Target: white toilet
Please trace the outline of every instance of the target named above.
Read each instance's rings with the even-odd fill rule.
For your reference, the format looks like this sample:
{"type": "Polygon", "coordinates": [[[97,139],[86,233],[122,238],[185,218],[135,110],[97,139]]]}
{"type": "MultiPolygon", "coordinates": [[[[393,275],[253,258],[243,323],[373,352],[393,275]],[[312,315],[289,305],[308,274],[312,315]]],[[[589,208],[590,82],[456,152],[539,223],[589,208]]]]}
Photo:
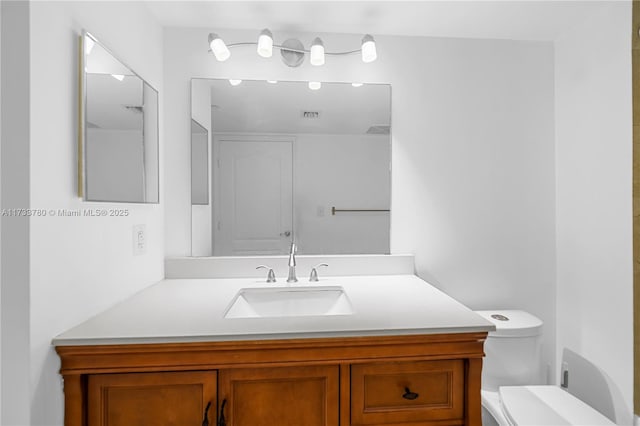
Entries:
{"type": "Polygon", "coordinates": [[[496,331],[490,332],[484,346],[486,355],[483,362],[482,383],[482,416],[483,426],[532,425],[540,426],[549,425],[615,425],[609,419],[582,401],[558,386],[542,385],[543,381],[541,363],[541,344],[542,320],[526,312],[515,310],[475,311],[496,326],[496,331]]]}

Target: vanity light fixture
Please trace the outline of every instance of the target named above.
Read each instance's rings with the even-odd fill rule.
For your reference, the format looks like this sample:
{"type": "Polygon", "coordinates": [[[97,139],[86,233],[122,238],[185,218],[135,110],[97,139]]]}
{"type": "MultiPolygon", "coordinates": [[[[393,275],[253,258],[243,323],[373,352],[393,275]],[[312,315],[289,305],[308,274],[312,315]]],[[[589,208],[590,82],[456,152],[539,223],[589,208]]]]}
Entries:
{"type": "Polygon", "coordinates": [[[321,82],[312,81],[308,83],[308,86],[310,90],[318,90],[320,89],[322,85],[321,82]]]}
{"type": "Polygon", "coordinates": [[[226,61],[231,55],[229,48],[233,47],[251,45],[257,46],[257,52],[259,56],[267,58],[272,57],[274,47],[280,50],[282,59],[285,64],[290,67],[297,67],[301,65],[304,59],[305,54],[309,54],[311,65],[318,66],[324,65],[326,55],[336,56],[360,53],[364,63],[374,62],[377,58],[377,54],[375,41],[372,35],[367,34],[363,37],[360,48],[354,50],[330,52],[325,50],[324,42],[318,37],[313,40],[310,49],[306,49],[302,43],[297,39],[289,39],[279,44],[275,44],[273,38],[271,31],[267,29],[263,29],[260,33],[257,42],[242,42],[232,43],[228,45],[215,33],[210,33],[208,36],[210,50],[214,55],[218,61],[226,61]]]}
{"type": "Polygon", "coordinates": [[[210,33],[208,37],[210,49],[215,56],[218,61],[222,62],[226,60],[231,56],[230,52],[228,48],[222,39],[215,33],[210,33]]]}
{"type": "Polygon", "coordinates": [[[241,84],[242,82],[242,80],[240,79],[229,79],[229,83],[233,86],[237,86],[241,84]]]}
{"type": "Polygon", "coordinates": [[[317,37],[313,40],[310,51],[310,61],[311,65],[318,66],[324,65],[325,61],[325,52],[324,45],[321,39],[317,37]]]}
{"type": "Polygon", "coordinates": [[[258,39],[257,48],[257,52],[261,57],[268,58],[272,57],[273,49],[273,40],[272,33],[268,29],[264,29],[260,34],[258,39]]]}

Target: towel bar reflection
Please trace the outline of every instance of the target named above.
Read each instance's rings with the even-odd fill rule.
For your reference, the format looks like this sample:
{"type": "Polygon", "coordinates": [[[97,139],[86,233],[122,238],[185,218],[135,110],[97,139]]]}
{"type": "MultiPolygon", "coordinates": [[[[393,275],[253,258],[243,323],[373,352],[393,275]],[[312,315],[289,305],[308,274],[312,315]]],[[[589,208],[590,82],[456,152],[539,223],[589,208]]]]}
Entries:
{"type": "Polygon", "coordinates": [[[336,207],[332,207],[331,211],[333,216],[334,215],[338,212],[390,212],[390,210],[388,209],[337,209],[336,207]]]}

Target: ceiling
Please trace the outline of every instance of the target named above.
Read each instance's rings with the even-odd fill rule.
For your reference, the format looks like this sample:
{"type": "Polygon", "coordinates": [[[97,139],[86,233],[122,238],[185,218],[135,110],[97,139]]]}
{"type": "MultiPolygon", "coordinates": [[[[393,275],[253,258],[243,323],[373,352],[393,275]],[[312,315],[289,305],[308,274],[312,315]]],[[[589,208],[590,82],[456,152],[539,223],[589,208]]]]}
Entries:
{"type": "Polygon", "coordinates": [[[549,0],[532,1],[506,0],[489,1],[481,0],[401,1],[189,1],[156,1],[150,0],[146,3],[161,25],[172,27],[200,27],[214,29],[226,28],[259,30],[266,27],[274,31],[291,31],[385,35],[505,39],[550,41],[555,39],[574,24],[597,12],[607,3],[615,0],[592,1],[588,0],[571,0],[567,1],[549,0]]]}

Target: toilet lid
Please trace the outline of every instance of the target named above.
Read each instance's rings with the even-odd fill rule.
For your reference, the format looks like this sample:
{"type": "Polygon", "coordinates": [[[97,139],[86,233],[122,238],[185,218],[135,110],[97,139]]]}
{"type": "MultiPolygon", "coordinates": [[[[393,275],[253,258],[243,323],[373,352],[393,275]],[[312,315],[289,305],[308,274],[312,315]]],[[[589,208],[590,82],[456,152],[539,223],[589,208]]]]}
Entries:
{"type": "Polygon", "coordinates": [[[615,425],[614,423],[590,406],[557,386],[504,386],[499,388],[500,399],[503,411],[512,425],[533,425],[538,426],[551,425],[555,426],[568,425],[592,425],[596,426],[615,425]]]}

